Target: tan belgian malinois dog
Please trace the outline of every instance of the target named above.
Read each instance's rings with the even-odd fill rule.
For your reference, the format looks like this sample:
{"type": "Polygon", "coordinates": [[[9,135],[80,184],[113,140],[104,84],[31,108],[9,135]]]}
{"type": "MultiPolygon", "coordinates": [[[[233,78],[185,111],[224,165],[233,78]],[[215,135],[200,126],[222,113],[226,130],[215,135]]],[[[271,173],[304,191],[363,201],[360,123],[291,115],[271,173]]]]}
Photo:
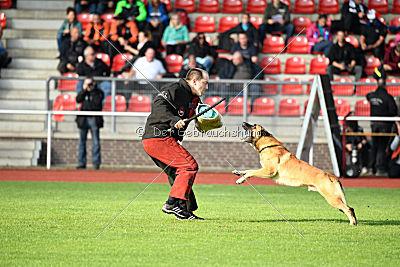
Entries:
{"type": "Polygon", "coordinates": [[[260,125],[253,125],[243,122],[243,128],[250,134],[242,140],[251,144],[260,155],[260,162],[263,167],[257,170],[233,171],[234,175],[243,176],[235,182],[240,184],[250,177],[270,178],[275,182],[282,185],[298,187],[303,186],[308,186],[309,190],[316,191],[320,193],[326,200],[329,204],[345,213],[348,217],[350,221],[350,225],[357,225],[357,220],[355,216],[354,209],[347,205],[343,188],[339,180],[335,176],[317,168],[303,161],[298,159],[291,153],[276,139],[260,125]]]}

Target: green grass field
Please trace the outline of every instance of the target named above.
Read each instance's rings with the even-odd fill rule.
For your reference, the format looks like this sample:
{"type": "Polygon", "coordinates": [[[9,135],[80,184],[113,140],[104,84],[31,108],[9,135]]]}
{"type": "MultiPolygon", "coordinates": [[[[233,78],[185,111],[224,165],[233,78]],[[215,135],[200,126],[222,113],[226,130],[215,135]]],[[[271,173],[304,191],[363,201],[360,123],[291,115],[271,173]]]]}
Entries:
{"type": "Polygon", "coordinates": [[[305,188],[297,188],[262,186],[256,187],[305,235],[303,240],[250,186],[194,185],[200,208],[196,214],[210,219],[205,221],[176,221],[174,216],[161,213],[161,206],[168,196],[169,184],[152,184],[98,239],[94,238],[111,219],[143,189],[146,184],[15,182],[0,182],[0,266],[28,265],[116,265],[165,266],[236,265],[302,266],[306,265],[355,266],[400,266],[400,190],[384,189],[346,188],[347,202],[355,209],[360,225],[351,228],[345,215],[328,205],[320,195],[305,188]]]}

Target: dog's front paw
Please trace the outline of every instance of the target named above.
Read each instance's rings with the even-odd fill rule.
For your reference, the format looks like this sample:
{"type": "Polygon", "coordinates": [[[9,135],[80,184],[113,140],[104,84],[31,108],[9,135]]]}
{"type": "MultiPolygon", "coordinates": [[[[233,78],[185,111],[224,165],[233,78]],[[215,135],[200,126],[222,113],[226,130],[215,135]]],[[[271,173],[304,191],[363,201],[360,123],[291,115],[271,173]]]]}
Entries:
{"type": "Polygon", "coordinates": [[[238,176],[244,175],[240,172],[241,171],[235,170],[233,171],[232,172],[232,173],[238,176]]]}
{"type": "Polygon", "coordinates": [[[246,179],[244,176],[240,178],[236,181],[236,184],[242,184],[246,179]]]}

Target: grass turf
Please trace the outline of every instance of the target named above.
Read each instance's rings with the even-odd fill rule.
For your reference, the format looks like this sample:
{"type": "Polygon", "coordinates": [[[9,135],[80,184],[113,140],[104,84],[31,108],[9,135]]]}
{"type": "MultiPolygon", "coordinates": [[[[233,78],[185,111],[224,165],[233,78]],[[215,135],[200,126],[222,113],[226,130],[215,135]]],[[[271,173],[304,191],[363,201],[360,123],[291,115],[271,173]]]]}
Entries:
{"type": "Polygon", "coordinates": [[[14,182],[0,182],[0,265],[147,265],[167,266],[180,265],[261,265],[280,266],[327,265],[336,266],[363,265],[399,266],[400,242],[400,213],[399,208],[400,190],[386,189],[346,188],[347,202],[355,209],[360,225],[351,228],[345,215],[328,205],[319,194],[300,188],[261,186],[256,187],[304,234],[305,239],[301,238],[250,186],[194,185],[200,208],[196,213],[209,219],[205,221],[176,221],[174,216],[161,213],[161,207],[169,192],[169,185],[153,183],[98,239],[94,238],[119,211],[123,208],[144,188],[145,184],[14,182]]]}

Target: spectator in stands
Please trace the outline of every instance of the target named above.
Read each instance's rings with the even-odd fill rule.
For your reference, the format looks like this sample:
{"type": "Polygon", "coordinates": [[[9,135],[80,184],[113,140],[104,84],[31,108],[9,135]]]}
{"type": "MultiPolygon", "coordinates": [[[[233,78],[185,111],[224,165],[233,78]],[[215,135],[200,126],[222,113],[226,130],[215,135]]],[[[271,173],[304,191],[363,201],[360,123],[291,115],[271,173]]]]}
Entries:
{"type": "MultiPolygon", "coordinates": [[[[347,159],[351,160],[351,155],[353,150],[356,149],[358,153],[360,162],[361,160],[361,171],[360,175],[362,176],[368,173],[368,151],[369,145],[365,136],[346,136],[346,143],[345,147],[347,152],[347,159]]],[[[364,132],[363,128],[359,126],[357,121],[348,121],[346,124],[347,127],[346,132],[355,133],[362,133],[364,132]]]]}
{"type": "Polygon", "coordinates": [[[170,21],[169,26],[167,26],[163,34],[161,45],[167,49],[167,54],[178,54],[183,56],[183,54],[186,48],[186,45],[189,41],[189,36],[187,26],[183,25],[178,14],[173,12],[170,17],[170,21]]]}
{"type": "Polygon", "coordinates": [[[116,6],[115,13],[114,15],[116,16],[122,13],[124,13],[127,18],[135,22],[139,30],[143,30],[146,25],[146,21],[147,13],[146,8],[143,2],[139,0],[119,0],[116,6]]]}
{"type": "MultiPolygon", "coordinates": [[[[386,90],[386,86],[385,81],[387,77],[382,65],[378,68],[375,68],[374,77],[378,82],[378,86],[377,90],[369,93],[366,97],[370,103],[370,116],[387,117],[397,116],[397,107],[394,98],[386,90]]],[[[379,176],[387,176],[387,167],[386,150],[388,146],[390,137],[385,136],[372,136],[372,146],[369,167],[379,176]]],[[[371,128],[373,133],[390,133],[393,125],[393,122],[371,121],[371,128]]]]}
{"type": "Polygon", "coordinates": [[[258,55],[257,48],[250,42],[248,40],[246,33],[242,32],[238,34],[238,42],[235,43],[232,48],[230,52],[233,55],[236,51],[240,51],[242,55],[245,60],[249,60],[254,63],[258,63],[258,55]]]}
{"type": "MultiPolygon", "coordinates": [[[[92,141],[92,158],[93,166],[96,170],[100,168],[101,160],[100,132],[99,129],[103,127],[104,122],[102,116],[77,116],[76,120],[79,130],[80,134],[79,145],[78,164],[77,169],[86,169],[86,148],[87,134],[89,130],[91,131],[92,141]]],[[[83,90],[77,95],[76,99],[77,103],[82,103],[81,111],[102,111],[102,101],[104,97],[103,92],[97,88],[96,84],[91,77],[84,79],[83,90]]]]}
{"type": "Polygon", "coordinates": [[[62,44],[60,58],[60,62],[57,68],[62,74],[68,72],[75,72],[77,68],[78,63],[83,62],[83,52],[87,44],[80,38],[79,33],[79,27],[72,27],[70,32],[71,32],[71,39],[65,39],[62,44]]]}
{"type": "Polygon", "coordinates": [[[90,13],[92,14],[96,13],[99,14],[103,14],[104,12],[104,5],[103,1],[99,0],[75,0],[75,9],[77,14],[79,14],[83,12],[83,10],[88,8],[90,13]]]}
{"type": "Polygon", "coordinates": [[[309,27],[307,31],[307,37],[308,43],[312,51],[321,52],[323,52],[326,57],[330,56],[329,55],[329,52],[333,44],[333,40],[332,35],[330,31],[330,27],[326,24],[327,18],[328,17],[324,14],[320,14],[322,15],[319,15],[318,20],[309,27]]]}
{"type": "Polygon", "coordinates": [[[386,50],[383,62],[384,62],[384,67],[385,71],[392,73],[396,73],[396,74],[400,73],[400,43],[399,41],[396,45],[396,46],[389,48],[386,50]]]}
{"type": "Polygon", "coordinates": [[[147,24],[145,29],[150,31],[152,35],[153,42],[156,49],[160,47],[161,43],[161,39],[163,35],[165,28],[169,25],[169,20],[168,11],[166,5],[159,0],[150,0],[147,5],[147,24]]]}
{"type": "Polygon", "coordinates": [[[342,30],[348,33],[352,33],[359,34],[361,33],[361,26],[366,23],[367,18],[366,17],[367,11],[367,7],[363,4],[361,0],[351,0],[347,2],[345,1],[341,9],[341,20],[336,23],[332,23],[332,31],[342,30]]]}
{"type": "Polygon", "coordinates": [[[67,19],[65,19],[57,34],[57,41],[59,53],[61,53],[61,46],[63,41],[68,38],[69,39],[71,35],[70,36],[70,32],[73,27],[77,27],[79,30],[80,35],[82,31],[82,26],[80,22],[76,19],[76,12],[74,8],[70,7],[68,7],[66,11],[66,15],[67,19]]]}
{"type": "Polygon", "coordinates": [[[285,42],[287,45],[289,38],[293,35],[295,27],[291,23],[290,15],[290,11],[287,5],[283,3],[279,0],[273,0],[271,4],[267,5],[264,16],[264,23],[260,25],[259,29],[260,35],[259,39],[262,47],[266,32],[269,33],[279,32],[286,33],[286,37],[285,42]]]}
{"type": "Polygon", "coordinates": [[[190,69],[194,68],[205,69],[205,67],[197,62],[196,59],[195,55],[191,54],[190,54],[188,58],[188,59],[187,63],[183,65],[179,73],[179,78],[185,79],[187,74],[188,73],[190,69]]]}
{"type": "Polygon", "coordinates": [[[4,47],[3,42],[2,44],[1,40],[3,33],[3,31],[1,25],[0,26],[0,71],[2,67],[3,68],[7,68],[7,66],[11,63],[12,59],[12,58],[8,56],[8,53],[4,47]]]}
{"type": "MultiPolygon", "coordinates": [[[[198,33],[196,37],[191,41],[189,48],[189,55],[194,55],[197,62],[204,67],[207,72],[209,72],[217,56],[217,54],[214,48],[206,41],[206,37],[204,33],[198,33]]],[[[186,64],[189,60],[190,59],[186,59],[183,63],[186,64]]]]}
{"type": "Polygon", "coordinates": [[[255,46],[258,47],[259,39],[259,33],[257,29],[250,21],[250,14],[246,13],[241,15],[241,23],[228,30],[221,34],[225,35],[229,38],[230,35],[236,33],[240,33],[244,32],[246,34],[249,41],[251,43],[255,46]]]}
{"type": "MultiPolygon", "coordinates": [[[[95,51],[92,46],[87,46],[84,51],[84,56],[85,60],[78,65],[77,72],[78,76],[95,77],[110,77],[110,68],[102,60],[95,57],[95,51]]],[[[111,81],[103,81],[98,83],[98,88],[103,91],[105,97],[111,94],[111,81]]],[[[76,84],[77,86],[76,90],[78,94],[82,89],[83,82],[81,81],[76,84]]]]}
{"type": "Polygon", "coordinates": [[[330,50],[329,57],[330,62],[327,68],[327,73],[332,81],[333,79],[333,75],[342,73],[347,72],[351,74],[355,74],[355,81],[357,81],[361,78],[363,70],[362,66],[356,65],[357,61],[356,54],[354,47],[350,44],[345,41],[344,31],[338,31],[336,35],[337,39],[337,43],[332,46],[330,50]]]}
{"type": "Polygon", "coordinates": [[[388,177],[392,178],[396,178],[400,177],[400,128],[400,124],[397,120],[395,123],[396,123],[397,133],[395,137],[392,141],[390,145],[390,148],[393,152],[391,157],[391,161],[389,163],[388,173],[388,177]]]}
{"type": "MultiPolygon", "coordinates": [[[[236,51],[232,56],[232,59],[225,64],[219,71],[218,75],[220,79],[225,79],[248,80],[255,79],[262,80],[264,75],[264,74],[260,66],[254,63],[249,60],[245,60],[242,55],[240,51],[236,51]]],[[[230,96],[234,96],[236,91],[238,94],[243,88],[243,84],[237,84],[236,89],[232,85],[222,84],[220,88],[220,96],[228,98],[230,96]]],[[[255,84],[253,83],[248,86],[249,95],[254,98],[256,98],[261,95],[262,88],[260,84],[255,84]]]]}
{"type": "Polygon", "coordinates": [[[99,14],[93,14],[92,21],[92,22],[88,24],[84,35],[84,41],[85,41],[97,51],[102,51],[100,52],[108,53],[109,51],[109,47],[108,43],[106,39],[109,35],[110,27],[109,23],[104,21],[101,19],[99,14]]]}
{"type": "Polygon", "coordinates": [[[373,52],[374,56],[382,60],[384,56],[385,48],[385,40],[387,33],[387,27],[383,24],[377,19],[375,14],[375,10],[370,10],[367,15],[368,19],[368,23],[362,26],[360,40],[360,46],[363,52],[373,52]]]}

